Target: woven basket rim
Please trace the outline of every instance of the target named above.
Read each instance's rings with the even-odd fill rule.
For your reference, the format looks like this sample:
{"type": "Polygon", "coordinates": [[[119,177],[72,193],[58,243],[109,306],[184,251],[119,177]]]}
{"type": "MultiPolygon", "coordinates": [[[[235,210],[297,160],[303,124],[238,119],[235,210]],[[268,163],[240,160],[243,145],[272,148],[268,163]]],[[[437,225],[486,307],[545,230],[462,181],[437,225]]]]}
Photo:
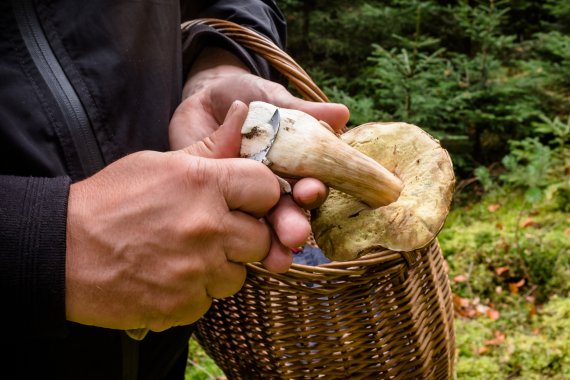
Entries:
{"type": "MultiPolygon", "coordinates": [[[[364,266],[368,266],[375,265],[387,262],[403,260],[401,253],[388,250],[389,249],[383,249],[380,251],[371,253],[361,256],[357,259],[349,261],[334,261],[317,265],[310,265],[293,263],[291,266],[291,271],[320,273],[324,274],[328,273],[333,274],[351,273],[354,272],[354,268],[358,268],[364,266]]],[[[259,272],[270,272],[266,270],[260,262],[245,264],[250,268],[255,269],[259,272]]]]}

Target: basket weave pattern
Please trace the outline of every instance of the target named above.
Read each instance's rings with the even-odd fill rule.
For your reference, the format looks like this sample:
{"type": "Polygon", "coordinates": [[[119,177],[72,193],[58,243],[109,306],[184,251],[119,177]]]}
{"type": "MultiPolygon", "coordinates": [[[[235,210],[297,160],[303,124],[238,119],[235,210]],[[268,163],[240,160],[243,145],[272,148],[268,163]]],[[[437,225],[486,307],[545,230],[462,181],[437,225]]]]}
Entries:
{"type": "MultiPolygon", "coordinates": [[[[266,271],[261,264],[247,264],[248,274],[243,288],[232,297],[214,300],[209,312],[198,322],[196,335],[200,343],[230,379],[452,379],[455,355],[455,343],[451,294],[445,263],[437,239],[427,247],[417,251],[401,253],[388,250],[377,250],[350,262],[334,262],[317,266],[294,264],[287,273],[277,274],[266,271]]],[[[263,56],[287,77],[293,85],[305,98],[316,101],[327,101],[326,96],[294,61],[268,40],[247,29],[227,21],[204,19],[192,23],[207,23],[233,38],[247,48],[263,56]]]]}
{"type": "Polygon", "coordinates": [[[238,294],[222,300],[215,300],[210,310],[198,325],[197,338],[230,379],[299,379],[303,378],[344,379],[449,379],[452,375],[454,347],[453,314],[449,286],[441,286],[448,283],[439,246],[435,241],[430,247],[404,255],[386,250],[369,254],[354,262],[325,264],[318,267],[295,265],[284,275],[270,274],[258,265],[250,265],[246,284],[238,294]]]}

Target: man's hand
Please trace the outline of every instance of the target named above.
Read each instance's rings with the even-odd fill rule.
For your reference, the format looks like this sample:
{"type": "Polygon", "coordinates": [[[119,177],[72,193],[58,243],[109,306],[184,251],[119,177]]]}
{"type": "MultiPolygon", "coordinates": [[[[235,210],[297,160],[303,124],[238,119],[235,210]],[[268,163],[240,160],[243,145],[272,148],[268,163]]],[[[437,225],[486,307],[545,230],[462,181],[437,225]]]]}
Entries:
{"type": "Polygon", "coordinates": [[[117,161],[93,176],[71,186],[68,209],[66,284],[66,304],[68,320],[84,324],[120,329],[148,328],[155,331],[194,322],[206,312],[213,298],[220,298],[235,294],[243,284],[246,272],[243,263],[260,261],[267,257],[272,245],[272,230],[262,219],[280,200],[279,185],[271,171],[260,163],[239,158],[213,159],[208,157],[238,156],[240,129],[247,114],[247,107],[242,103],[236,103],[219,129],[209,137],[180,151],[164,153],[146,151],[133,154],[117,161]]]}
{"type": "MultiPolygon", "coordinates": [[[[183,101],[176,111],[170,125],[170,142],[172,149],[181,149],[211,135],[219,126],[230,106],[236,99],[248,104],[252,101],[259,100],[268,102],[280,107],[298,109],[326,122],[336,130],[340,130],[345,126],[349,116],[348,108],[339,104],[309,102],[293,96],[281,85],[250,74],[240,60],[224,50],[212,48],[205,50],[190,72],[183,93],[183,101]]],[[[283,196],[276,207],[272,210],[266,218],[272,226],[275,233],[270,253],[263,262],[269,270],[280,272],[287,270],[291,262],[291,248],[305,241],[310,233],[310,226],[304,212],[299,208],[310,209],[317,207],[325,200],[328,193],[327,187],[318,180],[311,178],[305,178],[296,182],[293,187],[293,197],[283,196]]]]}

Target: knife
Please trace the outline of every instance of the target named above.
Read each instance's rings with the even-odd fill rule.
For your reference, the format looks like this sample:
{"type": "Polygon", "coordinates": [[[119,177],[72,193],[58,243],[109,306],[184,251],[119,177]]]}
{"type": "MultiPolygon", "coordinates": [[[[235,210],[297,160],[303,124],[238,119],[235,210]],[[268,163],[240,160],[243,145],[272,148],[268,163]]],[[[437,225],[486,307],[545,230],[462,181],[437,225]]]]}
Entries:
{"type": "MultiPolygon", "coordinates": [[[[268,122],[259,125],[255,125],[249,129],[242,130],[242,144],[240,156],[244,158],[248,158],[260,162],[269,167],[273,164],[267,159],[267,155],[274,143],[280,128],[281,121],[279,108],[276,107],[268,122]]],[[[291,186],[286,180],[276,175],[276,177],[280,185],[281,193],[286,194],[291,194],[292,191],[291,186]]]]}
{"type": "Polygon", "coordinates": [[[279,110],[280,109],[276,108],[273,114],[268,123],[272,129],[272,134],[268,135],[266,146],[259,151],[255,153],[249,158],[263,163],[268,165],[266,157],[274,142],[280,127],[280,115],[279,110]]]}

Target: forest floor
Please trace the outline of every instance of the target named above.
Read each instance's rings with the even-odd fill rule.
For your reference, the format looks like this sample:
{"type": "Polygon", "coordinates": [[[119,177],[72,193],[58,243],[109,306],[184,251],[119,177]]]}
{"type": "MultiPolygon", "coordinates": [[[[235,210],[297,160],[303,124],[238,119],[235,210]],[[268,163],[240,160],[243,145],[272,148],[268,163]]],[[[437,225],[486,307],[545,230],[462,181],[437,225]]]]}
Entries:
{"type": "MultiPolygon", "coordinates": [[[[525,379],[570,379],[570,257],[570,213],[561,210],[556,199],[547,199],[531,205],[522,194],[497,189],[482,196],[467,194],[458,196],[439,238],[448,266],[456,315],[457,379],[525,379]]],[[[221,371],[192,339],[186,380],[224,379],[221,371]]]]}

